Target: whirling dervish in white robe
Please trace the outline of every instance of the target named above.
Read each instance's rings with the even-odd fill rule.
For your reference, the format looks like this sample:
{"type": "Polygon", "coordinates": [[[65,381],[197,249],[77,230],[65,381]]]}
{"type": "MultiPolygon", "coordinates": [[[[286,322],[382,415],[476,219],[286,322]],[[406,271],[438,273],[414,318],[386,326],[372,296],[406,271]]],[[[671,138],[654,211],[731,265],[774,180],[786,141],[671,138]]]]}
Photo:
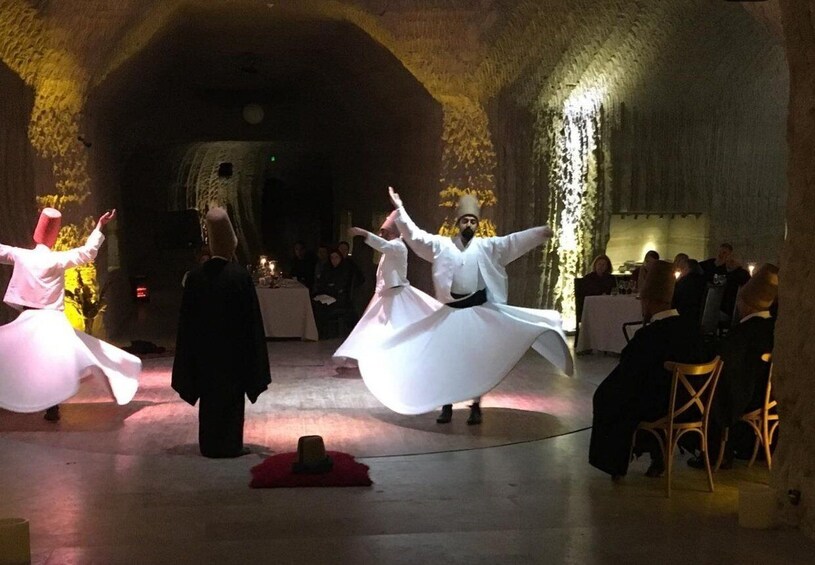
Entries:
{"type": "MultiPolygon", "coordinates": [[[[333,355],[335,359],[357,359],[362,355],[393,335],[398,329],[405,327],[426,317],[442,307],[441,303],[425,293],[411,286],[407,278],[407,266],[408,250],[400,236],[395,221],[397,212],[393,211],[380,228],[378,236],[360,228],[351,228],[350,235],[364,237],[366,243],[381,254],[376,274],[376,282],[375,293],[352,332],[333,355]]],[[[380,389],[376,384],[364,379],[372,393],[376,396],[380,389]]]]}
{"type": "Polygon", "coordinates": [[[546,241],[553,234],[546,225],[499,237],[474,237],[480,217],[480,207],[475,196],[466,195],[460,200],[457,215],[460,234],[454,238],[432,234],[418,228],[404,209],[399,195],[390,188],[391,198],[396,209],[396,223],[403,238],[417,255],[431,263],[436,298],[445,305],[428,316],[401,329],[358,358],[360,372],[374,395],[390,409],[403,414],[422,414],[444,405],[439,423],[449,422],[453,403],[475,398],[469,423],[481,423],[479,398],[500,383],[529,348],[533,348],[563,373],[573,374],[573,362],[562,328],[560,314],[556,311],[514,307],[506,304],[508,291],[506,265],[546,241]]]}
{"type": "Polygon", "coordinates": [[[64,270],[93,261],[104,240],[102,228],[115,217],[115,210],[104,214],[84,245],[67,251],[52,251],[61,225],[61,214],[56,209],[44,208],[34,234],[35,248],[29,249],[0,245],[0,264],[14,265],[13,271],[3,302],[22,312],[14,321],[0,327],[0,407],[17,412],[33,412],[53,408],[78,392],[80,380],[95,373],[104,375],[112,396],[119,405],[130,403],[136,392],[142,365],[139,358],[72,327],[64,313],[64,270]]]}

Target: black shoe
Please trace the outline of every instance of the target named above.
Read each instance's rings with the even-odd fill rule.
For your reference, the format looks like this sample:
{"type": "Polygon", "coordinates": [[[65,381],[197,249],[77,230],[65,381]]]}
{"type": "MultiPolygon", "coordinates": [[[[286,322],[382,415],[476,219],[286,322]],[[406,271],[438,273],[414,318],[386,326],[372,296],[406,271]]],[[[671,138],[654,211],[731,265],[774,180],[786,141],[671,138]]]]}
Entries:
{"type": "Polygon", "coordinates": [[[59,421],[61,417],[60,414],[59,405],[53,406],[47,409],[44,415],[44,419],[48,421],[55,422],[59,421]]]}
{"type": "Polygon", "coordinates": [[[474,402],[470,407],[470,414],[467,421],[467,425],[478,425],[482,423],[482,414],[480,409],[480,405],[478,402],[474,402]]]}
{"type": "Polygon", "coordinates": [[[437,417],[436,422],[441,424],[450,423],[452,419],[453,412],[452,408],[452,404],[447,404],[442,407],[441,414],[437,417]]]}
{"type": "Polygon", "coordinates": [[[687,461],[687,465],[692,468],[701,470],[706,469],[705,461],[703,455],[699,455],[691,457],[687,461]]]}

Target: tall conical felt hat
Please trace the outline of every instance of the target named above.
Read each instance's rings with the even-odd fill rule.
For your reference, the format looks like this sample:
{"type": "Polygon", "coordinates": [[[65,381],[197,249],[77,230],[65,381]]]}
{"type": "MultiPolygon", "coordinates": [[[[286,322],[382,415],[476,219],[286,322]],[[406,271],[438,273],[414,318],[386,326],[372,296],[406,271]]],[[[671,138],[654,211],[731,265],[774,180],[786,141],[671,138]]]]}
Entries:
{"type": "Polygon", "coordinates": [[[739,298],[749,306],[757,310],[768,310],[776,298],[778,289],[778,276],[779,270],[777,266],[768,263],[761,266],[753,275],[750,279],[739,291],[739,298]]]}
{"type": "Polygon", "coordinates": [[[206,221],[208,240],[210,250],[213,256],[218,256],[230,259],[233,255],[237,246],[237,238],[228,215],[225,209],[218,207],[212,207],[208,212],[206,216],[206,221]]]}
{"type": "Polygon", "coordinates": [[[456,220],[458,221],[462,216],[471,215],[480,220],[481,218],[479,202],[475,195],[469,194],[465,194],[460,197],[456,211],[456,220]]]}
{"type": "Polygon", "coordinates": [[[41,213],[33,235],[33,239],[36,243],[45,245],[50,248],[53,247],[56,242],[61,225],[61,213],[57,210],[53,208],[44,208],[41,213]]]}
{"type": "Polygon", "coordinates": [[[399,230],[396,224],[397,211],[393,210],[388,216],[380,227],[380,230],[385,230],[399,236],[399,230]]]}
{"type": "Polygon", "coordinates": [[[661,260],[655,262],[648,267],[648,271],[639,294],[641,299],[648,299],[664,303],[671,303],[673,296],[675,284],[675,280],[674,269],[672,263],[661,260]]]}

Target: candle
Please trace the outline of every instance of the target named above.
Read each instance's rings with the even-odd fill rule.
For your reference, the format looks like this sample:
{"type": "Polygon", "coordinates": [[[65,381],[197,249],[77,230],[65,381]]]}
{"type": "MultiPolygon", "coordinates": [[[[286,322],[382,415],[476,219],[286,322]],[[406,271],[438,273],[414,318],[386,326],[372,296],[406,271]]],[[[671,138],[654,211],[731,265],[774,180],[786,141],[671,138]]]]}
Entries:
{"type": "Polygon", "coordinates": [[[749,263],[748,266],[748,270],[751,277],[752,277],[755,267],[756,266],[755,263],[749,263]]]}
{"type": "Polygon", "coordinates": [[[20,518],[9,518],[5,519],[0,519],[0,563],[31,563],[29,524],[28,520],[20,518]]]}
{"type": "Polygon", "coordinates": [[[675,270],[674,273],[675,279],[679,279],[681,274],[679,270],[675,270]]]}

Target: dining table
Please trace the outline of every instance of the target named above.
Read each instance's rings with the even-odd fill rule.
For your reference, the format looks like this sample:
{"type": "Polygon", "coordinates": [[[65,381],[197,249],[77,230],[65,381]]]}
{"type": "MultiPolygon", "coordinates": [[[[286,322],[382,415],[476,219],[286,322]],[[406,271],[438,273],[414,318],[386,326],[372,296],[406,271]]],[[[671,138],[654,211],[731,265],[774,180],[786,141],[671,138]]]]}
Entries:
{"type": "Polygon", "coordinates": [[[273,286],[255,286],[262,315],[265,335],[268,338],[298,338],[309,341],[318,341],[318,333],[312,308],[309,289],[294,279],[282,279],[273,286]]]}
{"type": "MultiPolygon", "coordinates": [[[[615,295],[603,295],[585,296],[584,301],[575,351],[580,352],[593,350],[605,352],[620,353],[627,343],[623,328],[624,324],[632,322],[642,322],[642,313],[640,299],[634,294],[619,294],[615,295]]],[[[629,331],[629,335],[633,335],[640,326],[634,325],[629,331]]]]}

